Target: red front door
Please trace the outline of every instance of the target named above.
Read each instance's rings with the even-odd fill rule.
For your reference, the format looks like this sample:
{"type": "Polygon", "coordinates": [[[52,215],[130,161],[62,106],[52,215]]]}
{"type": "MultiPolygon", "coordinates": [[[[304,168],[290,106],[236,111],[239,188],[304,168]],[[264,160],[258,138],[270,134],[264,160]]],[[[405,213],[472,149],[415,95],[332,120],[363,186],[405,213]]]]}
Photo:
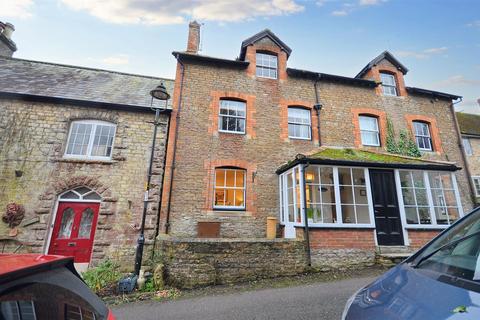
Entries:
{"type": "Polygon", "coordinates": [[[49,254],[68,256],[74,256],[74,262],[81,263],[90,261],[97,221],[99,208],[100,203],[70,202],[60,202],[58,208],[49,249],[49,254]]]}

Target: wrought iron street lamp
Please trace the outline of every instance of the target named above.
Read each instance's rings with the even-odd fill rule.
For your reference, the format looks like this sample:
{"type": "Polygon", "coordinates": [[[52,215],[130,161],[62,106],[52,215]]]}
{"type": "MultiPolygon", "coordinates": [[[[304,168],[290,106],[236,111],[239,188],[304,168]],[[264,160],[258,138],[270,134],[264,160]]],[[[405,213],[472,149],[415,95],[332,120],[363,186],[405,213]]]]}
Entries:
{"type": "Polygon", "coordinates": [[[144,204],[141,223],[140,229],[140,233],[137,240],[136,254],[135,259],[135,275],[139,275],[142,262],[143,252],[145,241],[145,237],[144,233],[145,229],[145,223],[149,200],[149,194],[151,182],[153,162],[155,150],[156,139],[157,133],[157,129],[160,124],[160,112],[167,110],[168,101],[170,96],[162,82],[161,84],[154,89],[150,91],[151,98],[151,109],[155,111],[155,116],[153,136],[147,179],[144,196],[144,204]],[[153,100],[155,99],[166,102],[154,107],[153,100]]]}

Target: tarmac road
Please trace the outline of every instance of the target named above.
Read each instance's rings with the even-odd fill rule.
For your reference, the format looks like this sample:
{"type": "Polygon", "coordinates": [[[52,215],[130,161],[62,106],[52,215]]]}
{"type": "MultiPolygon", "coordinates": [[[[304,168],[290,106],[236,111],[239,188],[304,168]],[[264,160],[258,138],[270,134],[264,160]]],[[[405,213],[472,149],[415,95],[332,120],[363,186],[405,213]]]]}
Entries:
{"type": "Polygon", "coordinates": [[[345,303],[349,296],[358,289],[371,282],[375,277],[363,277],[331,282],[322,282],[306,285],[283,288],[266,289],[229,294],[182,299],[164,302],[142,302],[126,304],[114,307],[113,312],[118,319],[160,319],[177,320],[181,319],[204,320],[225,320],[230,319],[234,320],[247,319],[251,320],[270,319],[294,320],[307,319],[340,319],[345,303]]]}

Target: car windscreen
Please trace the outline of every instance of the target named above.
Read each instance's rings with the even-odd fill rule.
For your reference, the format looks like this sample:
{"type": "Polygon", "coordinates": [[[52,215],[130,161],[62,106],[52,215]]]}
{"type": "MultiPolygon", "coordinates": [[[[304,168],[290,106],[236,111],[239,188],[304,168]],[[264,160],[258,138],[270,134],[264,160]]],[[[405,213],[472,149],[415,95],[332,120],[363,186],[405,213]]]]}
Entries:
{"type": "Polygon", "coordinates": [[[108,310],[104,303],[94,294],[88,288],[83,281],[66,268],[62,267],[47,271],[41,272],[0,285],[0,320],[30,320],[55,319],[76,320],[107,319],[108,310]]]}
{"type": "Polygon", "coordinates": [[[475,210],[444,233],[423,250],[424,251],[412,261],[412,265],[419,269],[425,269],[435,271],[446,275],[480,283],[480,210],[475,210]]]}

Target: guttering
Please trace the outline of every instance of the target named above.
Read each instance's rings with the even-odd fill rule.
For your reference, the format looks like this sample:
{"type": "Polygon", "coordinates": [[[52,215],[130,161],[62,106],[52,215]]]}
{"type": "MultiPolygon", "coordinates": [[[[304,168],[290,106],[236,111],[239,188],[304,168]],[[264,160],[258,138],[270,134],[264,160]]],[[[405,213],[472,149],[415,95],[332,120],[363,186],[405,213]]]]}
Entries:
{"type": "Polygon", "coordinates": [[[359,86],[374,88],[378,86],[378,83],[374,81],[363,79],[353,78],[342,76],[316,72],[305,70],[291,68],[287,68],[287,74],[293,77],[311,79],[317,79],[320,74],[321,76],[321,80],[324,81],[343,83],[352,85],[359,86]]]}
{"type": "Polygon", "coordinates": [[[314,82],[315,100],[316,102],[314,106],[315,111],[316,111],[317,121],[318,141],[320,147],[322,145],[321,140],[321,135],[320,116],[320,112],[322,108],[322,104],[320,103],[317,85],[320,80],[322,75],[318,73],[317,78],[314,82]]]}
{"type": "Polygon", "coordinates": [[[451,106],[450,109],[454,120],[454,124],[455,130],[457,134],[457,142],[459,149],[460,147],[463,163],[464,161],[465,170],[467,177],[471,197],[475,205],[477,204],[476,197],[476,192],[473,184],[471,172],[469,166],[467,159],[465,150],[462,141],[462,137],[459,126],[456,114],[454,105],[459,103],[463,100],[462,97],[459,97],[459,101],[455,102],[451,102],[451,106]]]}
{"type": "Polygon", "coordinates": [[[462,101],[462,97],[460,96],[442,92],[425,89],[413,87],[406,87],[407,92],[413,93],[415,94],[426,95],[430,96],[434,98],[441,98],[445,99],[454,100],[461,99],[457,103],[462,101]]]}
{"type": "Polygon", "coordinates": [[[292,161],[276,170],[276,174],[280,174],[299,164],[303,164],[307,163],[311,164],[328,165],[342,166],[365,167],[377,168],[400,169],[425,170],[453,171],[463,169],[453,164],[416,164],[394,163],[382,163],[368,162],[347,160],[327,159],[322,159],[308,158],[298,158],[292,161]]]}
{"type": "Polygon", "coordinates": [[[165,229],[165,234],[169,234],[170,220],[171,204],[175,166],[176,154],[176,150],[178,138],[179,125],[181,108],[182,104],[183,85],[184,79],[185,67],[181,60],[180,53],[174,54],[181,68],[179,93],[178,102],[177,113],[175,119],[175,132],[173,145],[172,156],[172,162],[170,166],[170,179],[168,199],[166,216],[165,229]]]}
{"type": "MultiPolygon", "coordinates": [[[[121,110],[132,111],[138,111],[151,113],[155,112],[148,106],[133,105],[112,103],[107,102],[93,101],[75,99],[31,94],[0,91],[0,99],[13,99],[22,101],[39,102],[61,104],[69,104],[79,106],[121,110]]],[[[169,113],[173,110],[167,109],[163,112],[169,113]]]]}

